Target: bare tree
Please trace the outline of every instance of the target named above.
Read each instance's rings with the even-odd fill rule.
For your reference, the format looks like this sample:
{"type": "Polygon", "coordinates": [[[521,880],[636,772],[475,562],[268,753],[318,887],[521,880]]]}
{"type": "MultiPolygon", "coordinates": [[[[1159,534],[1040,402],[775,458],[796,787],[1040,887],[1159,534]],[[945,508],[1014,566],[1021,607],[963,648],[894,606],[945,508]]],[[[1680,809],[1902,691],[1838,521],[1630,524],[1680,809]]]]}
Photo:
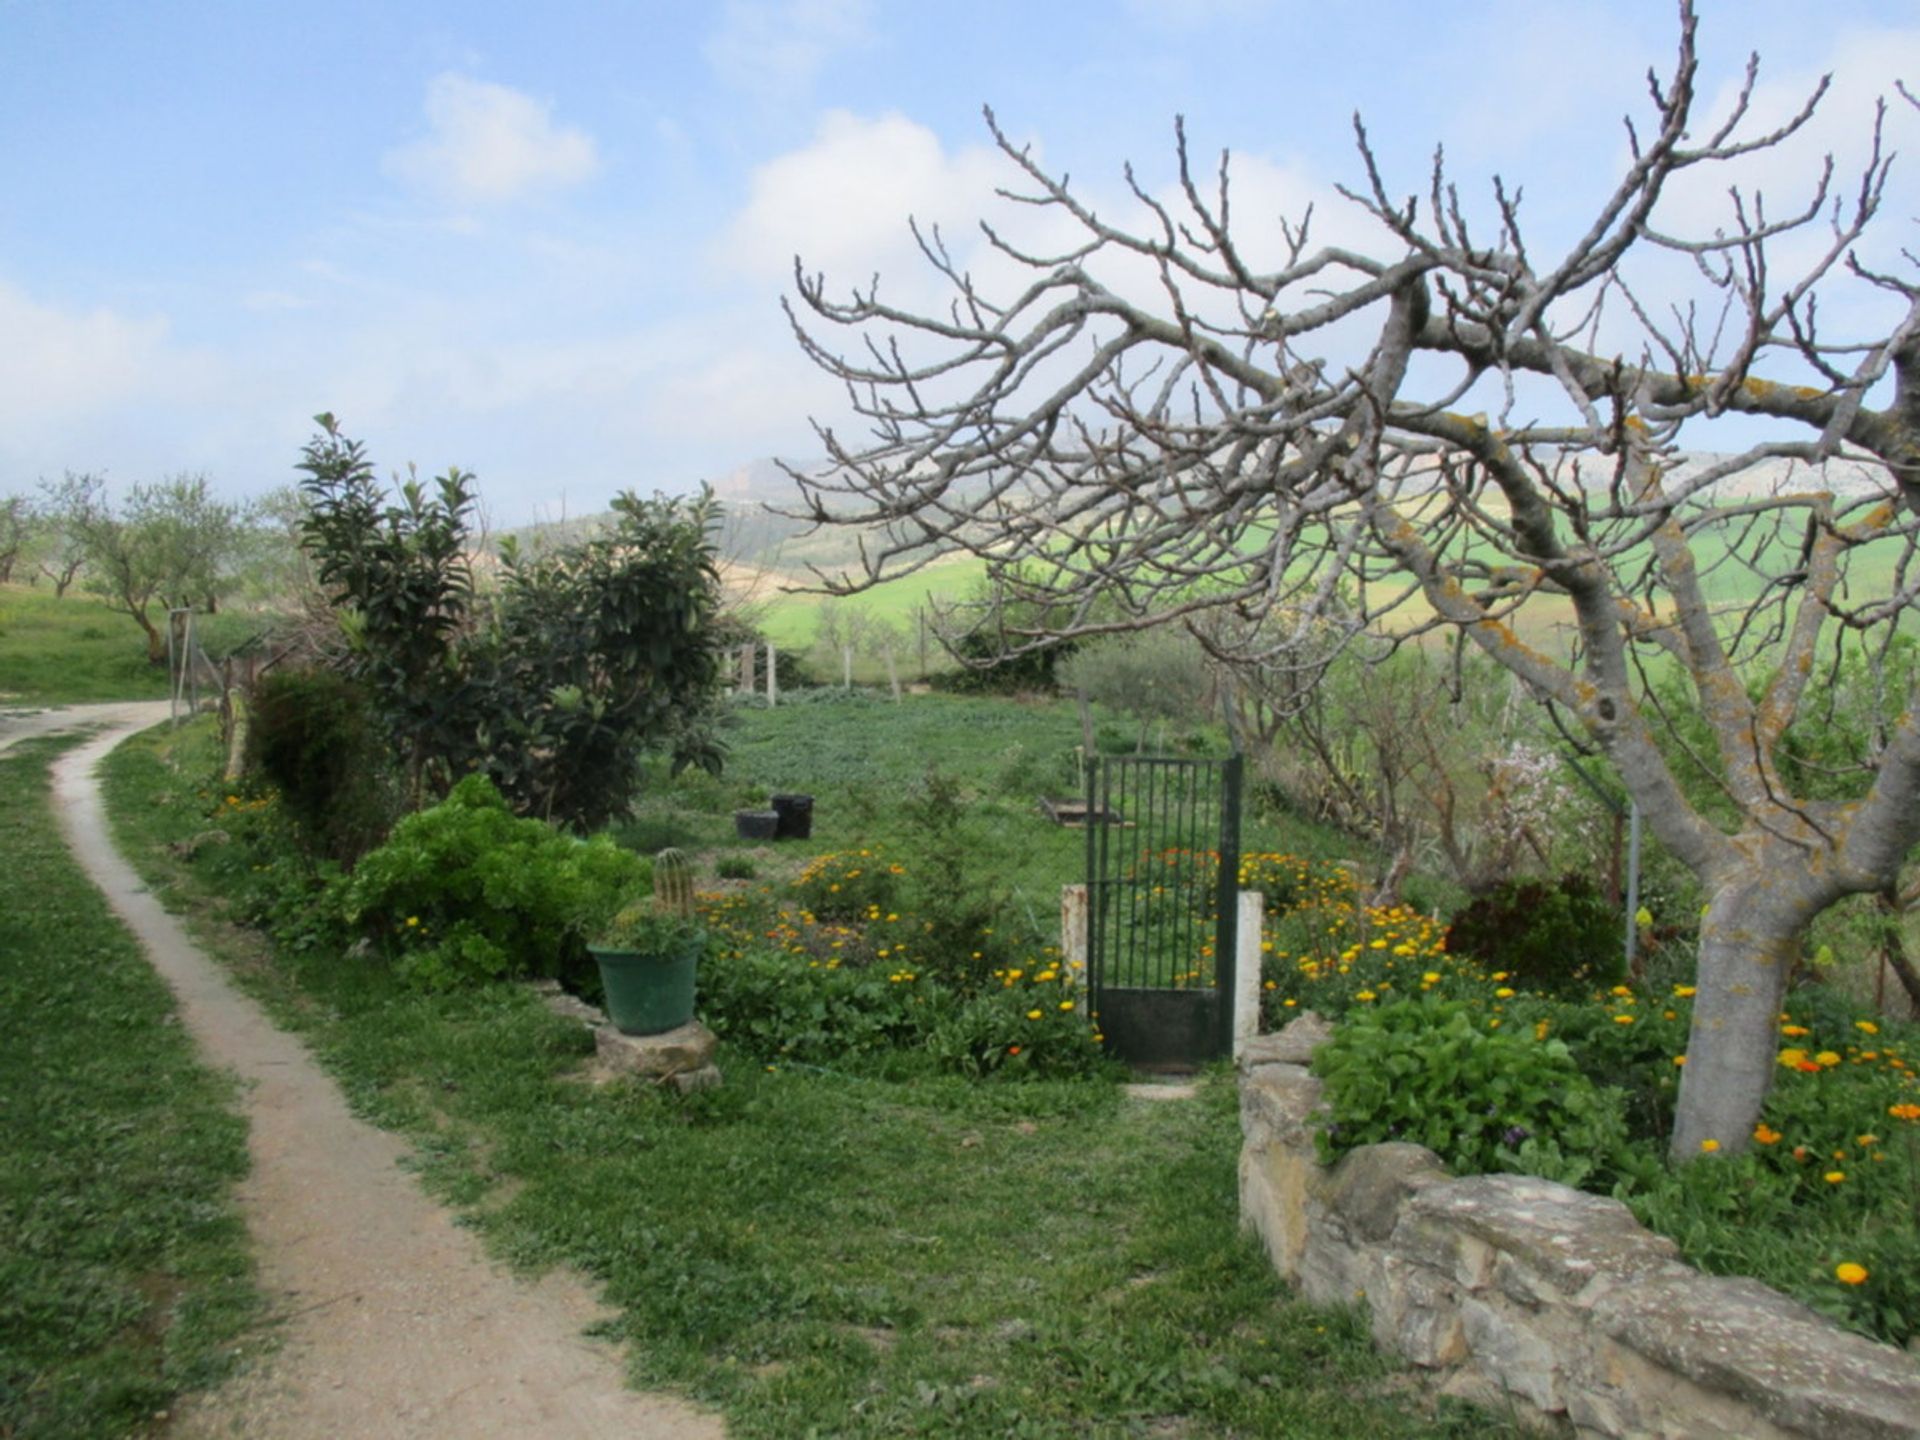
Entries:
{"type": "Polygon", "coordinates": [[[1789,214],[1729,181],[1742,158],[1771,150],[1806,125],[1827,86],[1775,128],[1755,127],[1756,57],[1725,120],[1696,116],[1696,17],[1683,2],[1673,69],[1648,78],[1650,117],[1628,124],[1625,168],[1578,238],[1556,253],[1527,243],[1519,192],[1496,178],[1485,214],[1471,214],[1437,155],[1419,198],[1396,199],[1356,118],[1364,185],[1346,193],[1382,237],[1374,252],[1310,243],[1308,217],[1279,223],[1287,257],[1278,268],[1255,268],[1232,221],[1228,162],[1202,177],[1177,129],[1178,188],[1161,197],[1126,173],[1142,224],[1117,227],[987,120],[1023,188],[1007,194],[1077,233],[1070,247],[1038,255],[983,225],[995,267],[1022,275],[1017,292],[996,300],[957,262],[939,232],[914,232],[952,297],[938,314],[893,306],[873,286],[838,299],[799,266],[795,333],[814,360],[844,382],[872,437],[854,445],[821,428],[835,471],[800,479],[814,519],[879,524],[864,583],[909,572],[956,547],[983,555],[995,580],[1059,621],[1020,640],[1181,622],[1217,657],[1245,667],[1313,664],[1301,647],[1375,630],[1400,642],[1452,627],[1505,666],[1608,758],[1657,835],[1706,887],[1693,1031],[1672,1146],[1677,1159],[1744,1148],[1772,1080],[1778,1008],[1805,924],[1842,895],[1884,891],[1920,837],[1920,696],[1899,696],[1859,795],[1845,802],[1804,799],[1783,780],[1776,754],[1838,632],[1887,638],[1920,597],[1920,282],[1874,271],[1855,251],[1881,206],[1890,164],[1876,124],[1862,172],[1842,186],[1830,160],[1789,214]],[[1705,715],[1733,823],[1717,824],[1688,797],[1663,747],[1647,664],[1679,667],[1705,715]],[[1681,464],[1682,427],[1729,414],[1763,437],[1734,456],[1681,464]],[[1729,195],[1726,223],[1699,236],[1666,223],[1668,193],[1729,195]],[[1868,335],[1833,339],[1820,325],[1842,287],[1879,309],[1868,335]],[[1669,311],[1653,302],[1661,277],[1681,268],[1693,293],[1669,311]],[[1742,564],[1754,568],[1737,604],[1714,603],[1716,581],[1742,564]],[[1571,641],[1556,646],[1529,623],[1544,610],[1570,619],[1571,641]],[[1148,302],[1102,277],[1130,267],[1154,279],[1148,302]],[[1818,467],[1852,461],[1863,481],[1842,491],[1818,467]],[[1854,560],[1869,545],[1894,557],[1868,575],[1854,560]],[[859,332],[852,347],[827,343],[837,325],[859,332]]]}

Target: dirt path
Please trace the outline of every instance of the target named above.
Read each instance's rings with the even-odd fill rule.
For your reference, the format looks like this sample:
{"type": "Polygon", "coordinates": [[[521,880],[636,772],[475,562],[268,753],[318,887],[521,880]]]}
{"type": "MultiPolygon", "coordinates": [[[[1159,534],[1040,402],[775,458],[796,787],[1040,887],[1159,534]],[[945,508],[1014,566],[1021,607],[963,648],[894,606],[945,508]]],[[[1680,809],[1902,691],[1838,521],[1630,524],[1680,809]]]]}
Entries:
{"type": "MultiPolygon", "coordinates": [[[[179,1437],[241,1436],[251,1440],[339,1440],[343,1437],[570,1440],[574,1437],[657,1437],[661,1440],[721,1440],[721,1421],[674,1397],[626,1390],[619,1351],[580,1333],[603,1313],[578,1278],[554,1271],[535,1284],[519,1281],[486,1259],[474,1234],[458,1227],[399,1167],[405,1144],[351,1116],[337,1088],[296,1039],[280,1031],[202,955],[111,846],[93,769],[115,743],[166,714],[159,706],[74,707],[64,715],[72,725],[112,721],[109,729],[56,764],[53,789],[69,845],[177,994],[182,1018],[208,1058],[242,1078],[253,1164],[240,1193],[271,1309],[282,1321],[283,1345],[261,1365],[221,1390],[182,1406],[171,1433],[179,1437]]],[[[0,728],[0,750],[21,734],[0,728]]]]}

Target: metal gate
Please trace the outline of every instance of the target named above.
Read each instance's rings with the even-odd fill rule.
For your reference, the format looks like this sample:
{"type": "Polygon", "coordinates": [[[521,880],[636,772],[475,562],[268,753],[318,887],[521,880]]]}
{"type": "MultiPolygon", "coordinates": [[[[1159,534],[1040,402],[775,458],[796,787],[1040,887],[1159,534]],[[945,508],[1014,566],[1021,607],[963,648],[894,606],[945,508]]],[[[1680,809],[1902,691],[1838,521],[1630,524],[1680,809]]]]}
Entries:
{"type": "Polygon", "coordinates": [[[1087,962],[1091,1005],[1110,1052],[1141,1070],[1185,1068],[1230,1053],[1236,945],[1242,757],[1235,755],[1223,760],[1104,756],[1088,768],[1086,865],[1088,904],[1087,962]]]}

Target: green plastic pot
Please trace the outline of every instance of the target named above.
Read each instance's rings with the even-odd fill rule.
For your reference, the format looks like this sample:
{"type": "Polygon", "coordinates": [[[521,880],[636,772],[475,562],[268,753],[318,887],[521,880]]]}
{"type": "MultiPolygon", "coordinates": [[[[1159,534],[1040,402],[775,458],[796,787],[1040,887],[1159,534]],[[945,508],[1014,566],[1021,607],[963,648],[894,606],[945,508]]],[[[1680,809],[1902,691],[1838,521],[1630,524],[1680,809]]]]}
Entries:
{"type": "Polygon", "coordinates": [[[612,1023],[620,1033],[645,1036],[667,1032],[687,1023],[693,1019],[697,963],[705,942],[702,936],[676,951],[661,953],[590,947],[599,968],[605,992],[605,1007],[612,1023]]]}

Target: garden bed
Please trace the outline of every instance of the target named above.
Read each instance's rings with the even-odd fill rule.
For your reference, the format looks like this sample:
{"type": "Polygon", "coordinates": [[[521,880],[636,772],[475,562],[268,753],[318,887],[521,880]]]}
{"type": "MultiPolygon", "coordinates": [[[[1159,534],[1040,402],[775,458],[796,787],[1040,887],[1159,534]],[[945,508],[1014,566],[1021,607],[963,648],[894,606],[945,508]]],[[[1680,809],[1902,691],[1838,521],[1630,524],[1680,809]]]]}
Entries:
{"type": "Polygon", "coordinates": [[[1311,1014],[1250,1046],[1242,1058],[1241,1218],[1261,1236],[1278,1273],[1315,1301],[1365,1303],[1376,1344],[1444,1377],[1445,1392],[1483,1401],[1512,1400],[1539,1414],[1567,1416],[1584,1435],[1852,1439],[1920,1436],[1920,1361],[1840,1329],[1809,1309],[1752,1280],[1704,1276],[1679,1261],[1676,1244],[1643,1228],[1624,1204],[1522,1174],[1451,1177],[1432,1150],[1402,1141],[1358,1147],[1330,1167],[1321,1163],[1317,1133],[1326,1122],[1321,1081],[1306,1068],[1330,1031],[1311,1014]]]}

